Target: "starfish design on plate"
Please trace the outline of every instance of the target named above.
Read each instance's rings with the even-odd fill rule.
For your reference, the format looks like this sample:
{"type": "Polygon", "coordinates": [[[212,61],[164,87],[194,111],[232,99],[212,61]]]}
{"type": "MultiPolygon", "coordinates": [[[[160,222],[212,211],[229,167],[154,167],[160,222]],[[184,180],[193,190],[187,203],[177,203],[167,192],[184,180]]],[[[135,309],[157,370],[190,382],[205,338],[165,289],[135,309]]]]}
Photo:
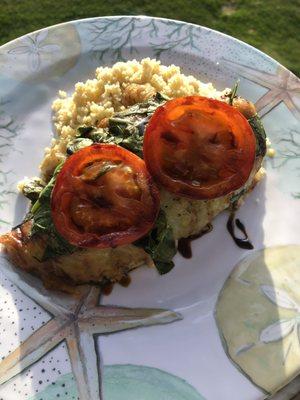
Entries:
{"type": "Polygon", "coordinates": [[[223,59],[224,64],[231,70],[241,75],[241,76],[254,83],[269,89],[255,104],[257,110],[262,117],[268,113],[279,104],[283,102],[296,118],[300,120],[300,79],[298,78],[291,72],[281,65],[278,66],[275,74],[270,73],[260,70],[235,62],[225,59],[223,59]]]}
{"type": "Polygon", "coordinates": [[[79,292],[73,296],[54,293],[45,289],[37,279],[22,271],[18,271],[7,263],[2,270],[8,279],[13,283],[23,292],[52,316],[50,320],[31,335],[0,363],[0,384],[3,384],[36,362],[63,341],[67,344],[73,374],[77,383],[77,389],[80,400],[98,400],[102,398],[101,391],[101,376],[98,347],[96,342],[99,335],[111,333],[133,328],[169,323],[181,319],[181,315],[175,312],[161,309],[133,308],[128,308],[113,306],[99,306],[100,288],[86,285],[80,288],[79,292]]]}
{"type": "Polygon", "coordinates": [[[28,66],[32,71],[37,72],[40,68],[44,57],[52,53],[56,53],[60,51],[61,47],[56,44],[45,44],[45,40],[47,39],[49,30],[45,29],[33,34],[25,36],[23,40],[19,41],[22,44],[8,51],[8,54],[19,55],[23,55],[27,56],[28,66]]]}

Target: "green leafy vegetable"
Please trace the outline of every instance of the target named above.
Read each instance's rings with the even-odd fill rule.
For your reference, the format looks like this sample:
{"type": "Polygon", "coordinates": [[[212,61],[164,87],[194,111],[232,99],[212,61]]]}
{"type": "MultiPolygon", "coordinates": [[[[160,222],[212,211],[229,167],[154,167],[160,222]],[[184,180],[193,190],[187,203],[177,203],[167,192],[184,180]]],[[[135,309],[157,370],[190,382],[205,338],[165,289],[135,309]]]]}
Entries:
{"type": "Polygon", "coordinates": [[[125,148],[142,157],[143,136],[139,133],[138,129],[127,121],[121,120],[117,118],[111,118],[109,121],[109,128],[99,129],[93,128],[88,134],[88,139],[83,140],[91,140],[90,144],[97,143],[102,143],[115,144],[125,148]]]}
{"type": "Polygon", "coordinates": [[[251,126],[256,138],[256,157],[260,156],[264,157],[266,153],[266,134],[262,123],[261,120],[257,114],[254,115],[254,116],[249,119],[248,120],[248,121],[250,125],[251,126]]]}
{"type": "Polygon", "coordinates": [[[123,111],[115,114],[116,117],[122,118],[129,117],[131,123],[138,121],[138,122],[146,116],[152,115],[158,107],[165,103],[166,101],[170,100],[168,97],[157,92],[155,96],[146,102],[140,103],[135,104],[123,111]]]}
{"type": "Polygon", "coordinates": [[[237,80],[228,96],[229,98],[229,104],[232,105],[233,103],[234,98],[238,97],[237,96],[237,92],[239,84],[239,80],[237,80]]]}
{"type": "MultiPolygon", "coordinates": [[[[256,138],[256,157],[260,156],[264,157],[266,153],[266,134],[262,123],[257,113],[255,115],[248,119],[248,121],[250,125],[251,126],[256,138]]],[[[228,96],[229,98],[229,104],[231,105],[233,104],[233,100],[237,97],[237,92],[239,83],[239,79],[235,84],[228,96]]]]}
{"type": "MultiPolygon", "coordinates": [[[[248,120],[249,123],[255,135],[256,139],[256,157],[264,157],[266,153],[266,134],[262,123],[258,115],[256,113],[254,116],[249,119],[248,120]]],[[[230,200],[231,206],[232,209],[236,209],[238,207],[239,201],[243,195],[247,192],[247,188],[243,188],[231,196],[230,200]]]]}
{"type": "Polygon", "coordinates": [[[94,129],[94,127],[88,126],[82,126],[78,128],[79,136],[82,137],[87,137],[89,133],[93,131],[94,129]]]}
{"type": "Polygon", "coordinates": [[[38,199],[39,195],[45,186],[45,184],[40,178],[36,177],[29,179],[24,185],[23,184],[22,191],[23,195],[27,198],[33,203],[38,199]]]}
{"type": "Polygon", "coordinates": [[[240,202],[240,199],[244,196],[247,191],[247,189],[246,188],[242,188],[242,189],[232,195],[231,194],[230,201],[230,210],[233,211],[237,210],[239,206],[240,202]]]}
{"type": "Polygon", "coordinates": [[[145,127],[155,110],[169,99],[158,92],[154,97],[147,102],[136,104],[121,112],[117,113],[109,119],[108,128],[101,128],[99,129],[85,126],[78,128],[78,136],[76,140],[89,139],[94,143],[113,143],[123,147],[138,155],[140,157],[142,157],[143,138],[145,127]]]}
{"type": "Polygon", "coordinates": [[[113,169],[114,169],[118,166],[116,164],[112,164],[109,162],[105,162],[97,165],[93,164],[89,167],[86,167],[84,174],[81,175],[81,178],[83,181],[90,182],[94,181],[105,174],[113,169]]]}
{"type": "Polygon", "coordinates": [[[175,255],[177,251],[176,244],[173,235],[172,227],[168,224],[165,213],[161,210],[157,219],[154,229],[145,237],[134,243],[138,246],[143,248],[151,257],[157,269],[160,274],[164,274],[170,271],[174,267],[174,263],[172,260],[175,255]]]}
{"type": "Polygon", "coordinates": [[[53,176],[49,182],[41,192],[37,201],[33,205],[29,213],[33,222],[31,230],[31,236],[47,234],[47,246],[41,260],[39,261],[44,261],[50,258],[54,258],[60,255],[75,251],[76,247],[70,244],[63,238],[58,233],[53,223],[51,215],[51,207],[50,203],[51,199],[51,194],[55,184],[56,178],[63,164],[60,164],[56,169],[53,176]]]}
{"type": "Polygon", "coordinates": [[[143,143],[143,132],[139,128],[139,124],[135,123],[135,124],[131,123],[124,119],[116,118],[109,118],[109,132],[116,138],[119,145],[131,151],[136,154],[140,157],[143,155],[142,151],[143,143]]]}
{"type": "Polygon", "coordinates": [[[91,139],[87,138],[75,138],[75,139],[68,143],[67,152],[68,155],[71,155],[81,149],[85,147],[89,146],[93,144],[93,142],[91,139]]]}

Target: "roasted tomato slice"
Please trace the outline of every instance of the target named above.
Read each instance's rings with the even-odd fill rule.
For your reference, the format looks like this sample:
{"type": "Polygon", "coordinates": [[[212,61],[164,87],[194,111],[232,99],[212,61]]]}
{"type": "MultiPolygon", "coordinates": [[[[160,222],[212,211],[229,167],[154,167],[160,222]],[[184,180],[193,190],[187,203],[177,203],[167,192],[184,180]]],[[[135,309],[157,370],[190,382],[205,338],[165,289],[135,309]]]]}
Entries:
{"type": "Polygon", "coordinates": [[[51,207],[53,220],[57,230],[69,243],[81,247],[95,247],[100,248],[113,247],[130,243],[145,235],[153,226],[159,210],[159,192],[146,168],[144,161],[134,154],[116,145],[108,144],[96,144],[78,151],[67,159],[57,177],[51,199],[51,207]]]}
{"type": "Polygon", "coordinates": [[[238,110],[223,102],[199,96],[188,96],[169,101],[155,111],[148,124],[145,133],[143,149],[144,157],[148,169],[156,181],[167,190],[178,195],[198,199],[211,199],[225,195],[243,186],[247,180],[254,165],[256,143],[254,134],[247,120],[238,110]]]}

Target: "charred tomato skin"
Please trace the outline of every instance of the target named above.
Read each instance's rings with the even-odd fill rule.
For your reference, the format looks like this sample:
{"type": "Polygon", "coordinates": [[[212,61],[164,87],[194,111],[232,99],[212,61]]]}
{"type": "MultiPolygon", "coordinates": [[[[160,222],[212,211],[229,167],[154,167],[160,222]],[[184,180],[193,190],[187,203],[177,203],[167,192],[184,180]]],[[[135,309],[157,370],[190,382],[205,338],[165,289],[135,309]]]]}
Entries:
{"type": "Polygon", "coordinates": [[[137,240],[148,233],[153,226],[158,215],[160,204],[159,192],[142,159],[125,149],[113,144],[94,144],[78,151],[67,159],[57,177],[51,198],[51,211],[54,224],[59,234],[70,243],[76,246],[86,248],[106,248],[129,244],[137,240]],[[119,176],[108,174],[118,174],[118,165],[124,166],[132,171],[138,192],[138,197],[132,198],[126,187],[126,183],[119,179],[115,187],[109,183],[119,176]],[[89,181],[82,172],[100,162],[109,162],[116,167],[113,172],[107,172],[104,181],[102,177],[89,181]],[[91,222],[87,220],[90,224],[98,224],[90,230],[83,225],[78,226],[71,211],[75,207],[78,215],[83,205],[87,206],[89,213],[95,212],[96,220],[91,222]],[[110,223],[109,230],[101,226],[101,212],[110,223]],[[98,190],[106,196],[99,206],[98,190]],[[114,196],[113,200],[109,198],[109,192],[114,196]],[[105,186],[110,185],[109,191],[105,186]],[[122,224],[122,219],[127,222],[122,224]]]}
{"type": "Polygon", "coordinates": [[[145,131],[143,148],[144,159],[148,169],[156,182],[166,190],[179,196],[202,200],[206,200],[220,197],[230,193],[240,188],[247,182],[254,164],[256,141],[255,136],[246,118],[235,108],[221,101],[199,96],[189,96],[170,100],[155,111],[148,124],[145,131]]]}

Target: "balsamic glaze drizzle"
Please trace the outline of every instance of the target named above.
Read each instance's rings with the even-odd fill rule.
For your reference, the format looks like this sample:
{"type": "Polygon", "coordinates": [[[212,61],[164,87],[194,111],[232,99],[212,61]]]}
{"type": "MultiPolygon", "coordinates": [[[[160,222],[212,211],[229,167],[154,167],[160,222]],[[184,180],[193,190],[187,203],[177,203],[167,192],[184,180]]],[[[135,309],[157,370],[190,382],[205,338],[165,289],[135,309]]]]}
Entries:
{"type": "Polygon", "coordinates": [[[227,229],[237,246],[241,248],[250,250],[254,248],[254,247],[250,241],[244,225],[239,219],[235,219],[235,212],[231,212],[227,222],[227,229]],[[235,225],[242,232],[244,236],[244,238],[239,238],[235,236],[235,225]]]}
{"type": "MultiPolygon", "coordinates": [[[[228,219],[227,224],[227,229],[237,246],[244,249],[253,249],[254,247],[250,241],[245,227],[243,223],[239,219],[235,219],[235,211],[232,211],[228,219]],[[244,236],[243,238],[239,238],[235,236],[235,226],[242,232],[244,236]]],[[[178,240],[178,245],[177,247],[178,251],[183,257],[188,259],[192,257],[191,242],[196,239],[212,231],[213,227],[212,224],[208,223],[199,234],[193,235],[186,238],[182,238],[178,240]]],[[[103,295],[109,295],[113,288],[113,283],[107,283],[102,290],[103,295]]],[[[130,283],[130,276],[124,278],[118,283],[122,286],[127,287],[130,283]]]]}
{"type": "Polygon", "coordinates": [[[182,238],[178,240],[178,244],[177,248],[179,253],[185,258],[191,258],[192,256],[191,242],[196,239],[210,232],[213,228],[212,224],[207,224],[200,233],[196,235],[192,235],[186,238],[182,238]]]}

